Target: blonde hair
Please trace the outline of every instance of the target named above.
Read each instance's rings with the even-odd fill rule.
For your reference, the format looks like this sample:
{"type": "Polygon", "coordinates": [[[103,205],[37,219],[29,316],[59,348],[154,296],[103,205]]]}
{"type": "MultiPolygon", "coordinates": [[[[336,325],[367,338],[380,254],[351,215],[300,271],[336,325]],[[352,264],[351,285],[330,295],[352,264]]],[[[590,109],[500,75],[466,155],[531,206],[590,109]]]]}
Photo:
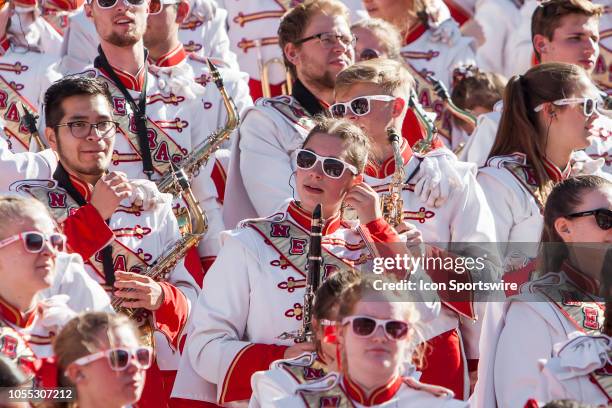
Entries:
{"type": "Polygon", "coordinates": [[[344,90],[353,85],[359,83],[369,83],[379,85],[386,94],[393,95],[400,94],[400,96],[408,97],[412,89],[415,89],[415,80],[403,64],[395,60],[378,58],[371,60],[359,62],[347,68],[339,73],[336,78],[335,92],[338,93],[339,90],[344,90]]]}
{"type": "Polygon", "coordinates": [[[394,25],[380,18],[367,18],[360,20],[351,26],[351,30],[358,28],[366,29],[372,33],[380,42],[384,46],[384,51],[389,59],[398,60],[400,59],[400,51],[402,44],[401,34],[394,25]]]}
{"type": "MultiPolygon", "coordinates": [[[[382,280],[383,284],[388,283],[397,282],[394,277],[383,275],[365,274],[345,289],[340,296],[339,308],[336,321],[340,324],[344,318],[352,315],[358,302],[362,301],[375,302],[397,302],[404,306],[404,318],[409,326],[409,344],[408,349],[412,356],[412,361],[419,367],[423,367],[425,352],[425,348],[424,339],[422,335],[419,321],[420,315],[413,301],[406,301],[405,297],[399,291],[391,290],[380,291],[375,289],[374,285],[376,281],[382,280]]],[[[346,356],[342,355],[342,363],[345,374],[348,367],[348,362],[346,356]]]]}
{"type": "Polygon", "coordinates": [[[356,167],[361,174],[363,172],[367,163],[368,152],[370,147],[369,139],[361,129],[349,120],[345,119],[335,119],[322,116],[317,116],[315,126],[311,129],[302,146],[306,146],[311,138],[317,134],[325,134],[337,137],[344,142],[346,149],[346,161],[356,167]]]}
{"type": "Polygon", "coordinates": [[[302,3],[289,10],[281,19],[277,33],[280,47],[283,52],[284,63],[291,74],[293,78],[297,78],[295,66],[288,60],[284,54],[285,45],[290,43],[295,44],[302,38],[305,30],[314,15],[318,14],[339,16],[345,18],[348,26],[350,23],[350,11],[343,3],[337,0],[307,0],[302,3]]]}
{"type": "Polygon", "coordinates": [[[3,226],[12,225],[20,222],[26,218],[30,218],[37,215],[47,215],[51,221],[54,222],[53,218],[46,207],[39,201],[33,198],[14,195],[0,195],[0,220],[2,220],[0,227],[0,238],[5,238],[3,226]]]}

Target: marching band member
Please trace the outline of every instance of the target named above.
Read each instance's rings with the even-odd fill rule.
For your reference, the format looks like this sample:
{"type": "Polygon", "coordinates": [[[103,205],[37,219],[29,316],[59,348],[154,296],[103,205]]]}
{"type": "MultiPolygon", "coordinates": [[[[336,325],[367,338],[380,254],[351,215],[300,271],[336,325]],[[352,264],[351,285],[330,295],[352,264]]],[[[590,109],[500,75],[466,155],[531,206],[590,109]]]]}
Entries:
{"type": "Polygon", "coordinates": [[[399,242],[399,236],[382,218],[377,194],[362,181],[367,153],[367,139],[360,129],[348,122],[324,119],[312,129],[303,146],[298,152],[295,180],[296,200],[290,200],[286,208],[267,218],[244,221],[237,229],[223,234],[223,246],[216,261],[206,275],[202,293],[196,306],[173,396],[225,404],[249,399],[251,395],[250,379],[254,372],[267,369],[271,362],[283,358],[292,358],[314,350],[312,343],[299,343],[278,337],[298,328],[302,320],[307,255],[305,251],[313,208],[320,203],[325,221],[322,233],[322,275],[327,276],[336,271],[364,265],[372,254],[370,247],[365,241],[386,243],[399,242]],[[359,215],[361,225],[342,223],[340,212],[343,203],[354,208],[359,215]]]}
{"type": "Polygon", "coordinates": [[[315,352],[308,352],[290,359],[284,359],[273,362],[267,371],[256,372],[251,378],[251,387],[253,392],[249,405],[252,408],[271,406],[273,400],[294,395],[296,387],[307,382],[319,379],[331,372],[337,372],[339,368],[336,359],[336,347],[335,324],[342,292],[358,280],[360,275],[354,270],[338,271],[326,279],[316,291],[314,306],[312,312],[312,319],[315,348],[315,352]]]}
{"type": "Polygon", "coordinates": [[[23,152],[29,150],[32,135],[24,121],[24,107],[34,115],[38,112],[42,105],[42,99],[45,89],[60,76],[48,67],[57,60],[54,56],[45,53],[33,43],[23,43],[9,31],[9,26],[14,25],[11,15],[16,6],[11,2],[4,2],[0,7],[0,114],[4,123],[4,135],[0,136],[6,141],[10,150],[14,152],[23,152]]]}
{"type": "Polygon", "coordinates": [[[522,265],[537,254],[535,245],[513,245],[508,243],[524,243],[537,242],[542,228],[542,211],[552,186],[570,176],[572,169],[570,160],[574,151],[589,146],[588,137],[594,122],[599,115],[597,109],[598,92],[585,71],[578,66],[561,63],[541,64],[529,70],[525,75],[512,77],[506,88],[504,98],[504,108],[498,132],[486,166],[481,168],[478,174],[478,180],[485,193],[495,219],[496,241],[505,245],[504,254],[522,258],[522,265]]]}
{"type": "MultiPolygon", "coordinates": [[[[471,38],[463,37],[455,21],[449,18],[445,19],[418,1],[406,0],[389,2],[385,0],[364,0],[364,4],[370,16],[383,19],[393,24],[400,32],[404,40],[400,53],[410,72],[417,83],[418,100],[426,110],[437,113],[436,123],[439,131],[446,139],[451,140],[451,127],[448,114],[443,112],[443,100],[435,93],[433,84],[427,77],[431,74],[450,89],[452,85],[452,69],[461,65],[475,65],[475,57],[471,38]]],[[[411,140],[411,146],[416,141],[411,140]]]]}
{"type": "Polygon", "coordinates": [[[519,407],[535,396],[539,375],[538,360],[552,358],[555,344],[568,341],[576,331],[592,335],[600,335],[604,319],[604,305],[600,290],[600,282],[608,279],[609,259],[607,265],[604,257],[612,239],[611,219],[612,199],[612,182],[597,176],[578,176],[561,182],[554,187],[546,202],[539,271],[543,276],[522,286],[520,294],[510,298],[505,302],[501,316],[486,314],[485,320],[493,319],[497,329],[491,332],[483,331],[481,350],[482,359],[479,369],[479,380],[476,391],[475,407],[519,407]]]}
{"type": "Polygon", "coordinates": [[[177,222],[173,214],[170,197],[160,196],[156,207],[147,210],[124,199],[131,195],[133,181],[128,182],[124,174],[107,171],[113,155],[117,124],[112,119],[113,100],[108,89],[101,80],[77,76],[70,76],[53,84],[46,93],[46,137],[60,158],[52,180],[26,180],[15,183],[11,189],[34,196],[48,207],[59,222],[63,223],[71,251],[79,253],[85,260],[88,273],[108,291],[114,290],[114,297],[124,300],[122,307],[142,309],[141,324],[147,326],[151,322],[156,345],[157,362],[151,369],[143,400],[158,407],[168,399],[179,356],[178,345],[189,315],[191,305],[197,298],[199,287],[188,270],[190,259],[180,260],[173,269],[165,271],[167,278],[159,282],[144,274],[159,257],[175,245],[179,235],[177,222]]]}
{"type": "MultiPolygon", "coordinates": [[[[400,128],[408,108],[406,102],[414,83],[409,73],[400,62],[381,59],[376,59],[355,64],[341,72],[336,79],[336,103],[329,108],[333,116],[346,117],[362,128],[369,137],[371,146],[364,179],[381,196],[387,194],[396,171],[394,153],[388,138],[386,128],[400,128]]],[[[426,243],[471,242],[491,242],[495,241],[494,220],[486,203],[486,199],[476,180],[474,166],[459,162],[445,149],[439,148],[430,154],[441,156],[436,162],[443,166],[441,177],[454,179],[456,184],[447,201],[436,205],[425,197],[419,197],[423,189],[421,184],[404,183],[402,187],[403,219],[414,222],[426,243]]],[[[423,380],[428,383],[442,385],[453,390],[458,398],[467,398],[469,391],[468,371],[474,372],[477,364],[479,331],[471,321],[476,317],[471,304],[459,310],[446,307],[439,318],[430,324],[426,337],[431,345],[433,352],[423,374],[423,380]],[[451,363],[450,355],[456,356],[451,363]]],[[[426,163],[432,159],[415,156],[407,141],[402,139],[400,149],[406,180],[420,164],[426,163]]]]}
{"type": "MultiPolygon", "coordinates": [[[[348,11],[338,0],[308,0],[285,15],[279,27],[279,40],[285,54],[286,64],[295,79],[292,95],[258,100],[255,107],[246,111],[234,140],[223,213],[226,226],[235,226],[242,219],[274,213],[292,194],[289,179],[295,168],[293,158],[313,125],[312,119],[315,115],[326,114],[326,109],[333,101],[333,90],[336,74],[353,63],[353,48],[355,40],[349,29],[348,11]]],[[[432,168],[424,168],[415,176],[415,182],[423,178],[433,181],[429,189],[433,196],[439,193],[438,182],[445,182],[436,175],[426,172],[432,168]]]]}
{"type": "Polygon", "coordinates": [[[385,406],[418,407],[468,407],[467,402],[454,400],[452,391],[439,386],[430,385],[402,375],[405,361],[409,361],[419,342],[419,315],[412,302],[403,302],[400,293],[389,291],[379,291],[374,289],[372,275],[352,284],[342,295],[337,318],[337,332],[342,370],[340,374],[332,373],[320,380],[307,383],[297,387],[297,393],[290,397],[275,401],[268,407],[303,407],[338,406],[372,407],[385,406]]]}
{"type": "Polygon", "coordinates": [[[147,367],[151,366],[153,358],[153,351],[150,347],[140,344],[137,331],[132,322],[125,316],[99,312],[88,312],[79,315],[66,324],[55,340],[54,347],[60,374],[59,386],[74,388],[75,392],[73,405],[80,407],[89,407],[102,406],[112,408],[121,408],[138,402],[143,392],[147,367]]]}
{"type": "Polygon", "coordinates": [[[62,37],[42,16],[39,8],[40,4],[37,0],[10,0],[12,11],[11,22],[8,28],[9,35],[13,37],[15,44],[30,51],[34,50],[38,52],[50,55],[55,60],[59,57],[62,44],[62,37]]]}
{"type": "Polygon", "coordinates": [[[375,18],[369,18],[358,21],[351,26],[351,30],[357,39],[355,46],[355,58],[356,62],[377,58],[385,58],[399,60],[400,56],[401,38],[399,33],[391,24],[384,20],[375,18]]]}

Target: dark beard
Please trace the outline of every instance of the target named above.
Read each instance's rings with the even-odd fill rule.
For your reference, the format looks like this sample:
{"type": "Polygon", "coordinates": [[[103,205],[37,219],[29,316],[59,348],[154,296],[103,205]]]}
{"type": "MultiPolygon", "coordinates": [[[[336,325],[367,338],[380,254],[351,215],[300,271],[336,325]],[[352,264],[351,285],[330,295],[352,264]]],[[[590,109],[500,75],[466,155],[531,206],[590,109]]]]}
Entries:
{"type": "Polygon", "coordinates": [[[136,35],[123,35],[123,36],[113,33],[104,40],[115,46],[120,47],[127,47],[132,46],[139,41],[141,37],[137,37],[136,35]]]}
{"type": "Polygon", "coordinates": [[[335,76],[334,78],[330,72],[324,72],[323,74],[316,77],[307,78],[307,81],[312,84],[319,88],[328,89],[334,89],[335,85],[335,76]]]}

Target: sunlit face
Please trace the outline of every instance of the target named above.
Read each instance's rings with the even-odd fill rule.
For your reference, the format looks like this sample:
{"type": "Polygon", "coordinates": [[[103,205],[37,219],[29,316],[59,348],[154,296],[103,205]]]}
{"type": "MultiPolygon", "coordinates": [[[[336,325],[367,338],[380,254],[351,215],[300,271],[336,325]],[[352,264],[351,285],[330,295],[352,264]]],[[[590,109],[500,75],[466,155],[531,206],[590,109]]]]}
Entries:
{"type": "MultiPolygon", "coordinates": [[[[602,230],[597,224],[594,216],[587,216],[583,217],[570,218],[566,219],[568,233],[561,235],[565,242],[578,243],[612,243],[612,229],[602,230]]],[[[608,186],[603,188],[591,190],[584,194],[583,198],[583,202],[574,209],[574,213],[599,209],[607,209],[612,210],[612,187],[608,186]]]]}
{"type": "MultiPolygon", "coordinates": [[[[542,62],[562,62],[574,64],[582,66],[587,72],[591,73],[595,67],[596,62],[599,55],[599,25],[597,17],[590,17],[578,14],[571,14],[561,18],[561,25],[554,31],[552,41],[542,36],[538,36],[546,48],[540,49],[542,62]]],[[[537,48],[538,38],[533,38],[537,48]]]]}
{"type": "Polygon", "coordinates": [[[177,21],[178,8],[174,3],[169,5],[163,5],[161,11],[157,14],[150,14],[147,19],[146,30],[144,34],[144,43],[145,47],[150,48],[156,44],[164,41],[178,31],[179,25],[177,21]]]}
{"type": "MultiPolygon", "coordinates": [[[[407,356],[409,337],[399,340],[391,340],[385,334],[382,327],[378,327],[371,337],[356,336],[348,324],[340,329],[340,339],[347,361],[349,376],[353,377],[357,374],[362,378],[367,375],[377,378],[389,378],[399,373],[401,367],[407,356]]],[[[380,319],[392,319],[405,321],[406,310],[404,305],[400,302],[386,302],[358,301],[352,314],[367,316],[380,319]]]]}
{"type": "Polygon", "coordinates": [[[369,59],[374,55],[373,51],[377,54],[379,58],[388,58],[388,51],[385,46],[380,40],[374,32],[366,28],[360,27],[353,28],[353,33],[357,38],[355,49],[355,58],[356,62],[369,59]],[[370,55],[370,58],[362,58],[367,56],[370,55]]]}
{"type": "Polygon", "coordinates": [[[406,15],[413,7],[413,0],[362,0],[363,5],[370,17],[382,19],[392,23],[402,16],[406,15]]]}
{"type": "MultiPolygon", "coordinates": [[[[337,179],[330,178],[324,172],[320,161],[313,168],[306,170],[296,168],[296,187],[299,198],[305,208],[313,209],[320,202],[324,209],[330,209],[339,208],[344,197],[352,185],[355,177],[347,168],[344,172],[341,177],[337,179]]],[[[303,148],[311,151],[321,156],[337,158],[346,161],[346,153],[347,147],[338,137],[325,134],[315,134],[310,138],[308,142],[303,148]]]]}
{"type": "MultiPolygon", "coordinates": [[[[295,57],[292,61],[301,80],[310,83],[314,83],[323,88],[333,89],[336,75],[354,62],[354,50],[353,46],[347,46],[338,41],[330,49],[325,49],[319,40],[313,39],[294,48],[295,57]]],[[[312,17],[301,38],[306,38],[320,33],[331,32],[348,37],[352,36],[348,22],[344,17],[329,15],[317,14],[312,17]]]]}
{"type": "MultiPolygon", "coordinates": [[[[12,243],[0,249],[0,279],[2,283],[0,287],[0,296],[4,293],[9,293],[14,300],[15,294],[19,294],[21,298],[26,300],[31,299],[40,291],[50,286],[53,281],[57,253],[47,241],[41,252],[37,253],[28,252],[25,248],[24,244],[21,240],[12,243]]],[[[4,239],[17,234],[28,231],[37,231],[47,235],[58,231],[48,214],[41,214],[32,214],[19,220],[3,223],[0,239],[4,239]]]]}
{"type": "MultiPolygon", "coordinates": [[[[125,370],[115,371],[111,369],[107,358],[101,358],[78,368],[82,376],[76,382],[78,396],[86,394],[100,402],[100,406],[116,407],[132,404],[139,400],[144,386],[145,378],[145,370],[139,367],[133,357],[125,370]]],[[[132,329],[127,326],[120,326],[114,330],[111,344],[106,336],[101,336],[100,350],[117,347],[134,348],[139,346],[138,341],[132,329]]]]}
{"type": "MultiPolygon", "coordinates": [[[[94,129],[87,138],[75,138],[68,127],[62,126],[49,133],[49,128],[47,134],[51,147],[58,153],[61,162],[68,172],[78,177],[89,176],[101,176],[106,170],[110,164],[114,142],[114,134],[108,138],[101,138],[94,129]]],[[[101,95],[92,96],[84,95],[79,95],[66,98],[61,102],[64,115],[60,123],[79,121],[85,121],[91,123],[112,120],[112,111],[109,102],[101,95]]]]}
{"type": "Polygon", "coordinates": [[[125,47],[134,45],[141,40],[145,31],[148,12],[148,0],[141,5],[136,6],[130,4],[126,6],[126,0],[118,0],[114,7],[107,9],[103,9],[99,7],[96,0],[94,0],[90,3],[85,4],[85,10],[88,17],[92,18],[101,41],[105,41],[117,47],[125,47]]]}

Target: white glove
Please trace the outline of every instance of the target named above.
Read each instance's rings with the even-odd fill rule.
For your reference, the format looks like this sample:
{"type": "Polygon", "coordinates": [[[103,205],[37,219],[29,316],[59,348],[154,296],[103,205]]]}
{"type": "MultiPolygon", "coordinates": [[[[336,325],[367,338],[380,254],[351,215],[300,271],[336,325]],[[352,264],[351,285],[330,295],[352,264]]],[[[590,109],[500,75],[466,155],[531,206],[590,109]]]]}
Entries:
{"type": "Polygon", "coordinates": [[[461,30],[458,25],[453,19],[448,19],[439,24],[430,24],[431,29],[431,33],[430,37],[432,41],[441,43],[446,44],[451,48],[462,36],[461,30]]]}
{"type": "Polygon", "coordinates": [[[155,183],[151,181],[142,179],[129,181],[133,188],[132,195],[128,199],[131,205],[139,206],[146,210],[155,210],[158,206],[171,201],[173,197],[169,194],[163,193],[159,191],[155,183]]]}
{"type": "Polygon", "coordinates": [[[423,158],[418,172],[415,176],[415,185],[414,192],[424,204],[430,207],[434,205],[436,201],[440,196],[441,171],[435,158],[428,157],[423,158]]]}
{"type": "Polygon", "coordinates": [[[601,172],[605,163],[605,158],[591,159],[588,156],[586,159],[572,162],[572,168],[571,172],[572,176],[583,175],[588,175],[597,174],[601,172]]]}
{"type": "Polygon", "coordinates": [[[188,18],[185,20],[189,20],[193,17],[205,22],[213,19],[216,13],[217,5],[215,0],[190,0],[190,5],[191,9],[188,18]]]}
{"type": "Polygon", "coordinates": [[[38,305],[42,311],[41,325],[49,330],[58,331],[70,320],[78,314],[70,308],[67,303],[69,299],[69,295],[54,295],[39,302],[38,305]]]}

